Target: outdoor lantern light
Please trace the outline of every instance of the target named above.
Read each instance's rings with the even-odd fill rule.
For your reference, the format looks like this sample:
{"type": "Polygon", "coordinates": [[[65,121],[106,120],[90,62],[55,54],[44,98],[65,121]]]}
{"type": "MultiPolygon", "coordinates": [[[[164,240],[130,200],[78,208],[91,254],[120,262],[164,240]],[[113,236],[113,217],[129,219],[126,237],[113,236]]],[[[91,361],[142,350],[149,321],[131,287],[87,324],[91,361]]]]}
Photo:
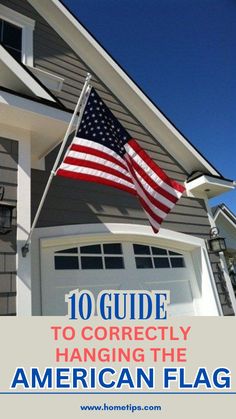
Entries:
{"type": "Polygon", "coordinates": [[[219,230],[217,227],[213,227],[210,231],[210,238],[211,239],[207,240],[208,248],[209,251],[214,253],[218,253],[226,250],[226,246],[225,239],[219,236],[219,230]]]}
{"type": "Polygon", "coordinates": [[[0,234],[5,234],[11,231],[12,227],[12,214],[14,207],[16,206],[11,203],[3,200],[5,190],[3,186],[0,186],[0,234]]]}

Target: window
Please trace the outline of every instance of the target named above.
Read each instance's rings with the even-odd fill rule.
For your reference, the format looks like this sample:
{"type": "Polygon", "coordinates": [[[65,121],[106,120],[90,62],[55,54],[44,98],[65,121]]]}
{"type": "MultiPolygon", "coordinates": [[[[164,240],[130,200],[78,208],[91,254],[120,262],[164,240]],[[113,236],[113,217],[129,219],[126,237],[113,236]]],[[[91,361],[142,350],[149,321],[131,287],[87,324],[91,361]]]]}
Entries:
{"type": "Polygon", "coordinates": [[[135,257],[136,269],[151,269],[174,268],[181,268],[185,267],[184,257],[179,253],[168,250],[162,248],[145,245],[133,244],[133,249],[135,257]]]}
{"type": "Polygon", "coordinates": [[[0,19],[0,41],[2,44],[8,51],[13,57],[20,61],[22,56],[22,28],[19,27],[9,22],[5,21],[2,19],[0,19]]]}
{"type": "Polygon", "coordinates": [[[77,247],[70,248],[63,250],[55,252],[54,260],[54,264],[55,270],[62,270],[77,269],[88,270],[95,269],[93,270],[108,269],[124,269],[124,261],[122,247],[121,243],[107,243],[105,244],[95,244],[77,247]]]}
{"type": "Polygon", "coordinates": [[[78,269],[79,269],[79,263],[78,256],[75,255],[79,253],[77,248],[71,248],[69,249],[68,249],[56,252],[58,254],[63,254],[60,256],[55,256],[54,262],[55,264],[55,269],[58,270],[78,269]]]}
{"type": "Polygon", "coordinates": [[[33,66],[33,33],[35,22],[31,19],[11,9],[0,4],[0,41],[10,54],[16,59],[28,65],[33,66]]]}

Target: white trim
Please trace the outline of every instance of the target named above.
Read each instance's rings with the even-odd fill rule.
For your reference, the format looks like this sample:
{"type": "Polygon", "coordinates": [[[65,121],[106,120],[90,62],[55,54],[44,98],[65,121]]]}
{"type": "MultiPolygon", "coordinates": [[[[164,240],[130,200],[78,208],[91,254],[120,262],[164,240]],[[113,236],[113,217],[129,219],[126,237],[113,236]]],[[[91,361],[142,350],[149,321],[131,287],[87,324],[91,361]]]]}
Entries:
{"type": "Polygon", "coordinates": [[[0,4],[0,18],[16,25],[22,28],[22,63],[33,66],[33,33],[35,25],[35,21],[34,20],[19,13],[5,6],[0,4]]]}
{"type": "Polygon", "coordinates": [[[5,6],[1,4],[0,5],[0,16],[14,24],[15,23],[16,23],[23,27],[23,26],[29,25],[33,30],[35,26],[35,21],[32,19],[5,6]]]}
{"type": "Polygon", "coordinates": [[[56,108],[49,105],[19,96],[11,93],[0,90],[0,119],[1,129],[7,129],[16,130],[20,129],[31,132],[31,142],[32,160],[35,166],[38,161],[46,155],[50,149],[60,142],[64,135],[71,118],[71,113],[56,108]]]}
{"type": "Polygon", "coordinates": [[[71,112],[55,108],[50,106],[50,104],[47,105],[30,99],[31,98],[25,98],[16,94],[3,91],[0,86],[0,104],[20,108],[26,111],[33,113],[41,114],[48,118],[57,119],[68,123],[71,117],[71,112]]]}
{"type": "Polygon", "coordinates": [[[45,86],[49,89],[58,92],[60,92],[62,88],[64,80],[63,78],[56,75],[43,70],[35,67],[29,67],[29,69],[45,86]]]}
{"type": "Polygon", "coordinates": [[[1,130],[1,136],[6,139],[13,140],[18,142],[18,160],[17,183],[17,229],[16,234],[17,242],[16,265],[17,274],[16,275],[16,290],[17,294],[16,299],[16,310],[17,316],[31,316],[31,261],[30,256],[27,258],[22,258],[21,253],[21,249],[22,245],[25,241],[30,228],[31,201],[30,184],[31,169],[30,165],[31,161],[30,145],[31,141],[30,133],[19,128],[17,129],[10,127],[4,127],[1,130]]]}
{"type": "Polygon", "coordinates": [[[0,121],[1,127],[1,137],[3,138],[19,141],[19,138],[23,138],[21,139],[26,140],[28,139],[30,134],[28,130],[17,127],[10,125],[5,125],[1,123],[1,119],[0,121]]]}
{"type": "Polygon", "coordinates": [[[105,223],[103,224],[89,224],[48,227],[36,229],[37,233],[40,229],[40,239],[44,240],[43,247],[59,245],[61,240],[66,246],[75,242],[75,236],[78,241],[78,234],[83,236],[83,242],[90,241],[91,237],[95,238],[97,234],[104,239],[108,236],[110,241],[110,234],[119,235],[119,241],[123,237],[127,239],[127,234],[130,240],[136,239],[138,238],[140,243],[145,242],[147,235],[154,244],[158,238],[158,244],[165,246],[171,243],[171,247],[186,250],[192,250],[197,247],[205,247],[205,243],[203,239],[181,233],[175,232],[161,228],[157,236],[152,230],[151,227],[142,225],[128,224],[105,223]]]}
{"type": "Polygon", "coordinates": [[[0,57],[5,66],[9,69],[9,73],[13,74],[17,80],[18,78],[25,87],[25,89],[30,91],[35,95],[39,97],[50,101],[55,102],[55,99],[36,81],[12,56],[8,53],[4,47],[0,45],[0,57]]]}
{"type": "Polygon", "coordinates": [[[211,198],[219,195],[224,192],[235,189],[234,181],[231,181],[206,175],[202,175],[197,178],[185,183],[187,194],[191,193],[193,195],[191,196],[200,197],[205,194],[208,198],[211,198]]]}
{"type": "Polygon", "coordinates": [[[30,229],[31,211],[31,165],[30,134],[28,139],[19,139],[18,175],[17,198],[17,301],[17,306],[16,308],[17,316],[28,316],[32,314],[31,305],[31,273],[30,254],[28,257],[29,261],[22,257],[21,250],[22,245],[26,239],[28,233],[30,229]]]}
{"type": "Polygon", "coordinates": [[[196,261],[195,272],[199,282],[202,282],[203,298],[194,302],[197,313],[201,313],[201,306],[204,305],[206,312],[210,312],[210,315],[222,315],[221,308],[211,267],[205,243],[203,239],[181,233],[173,232],[166,229],[161,229],[156,236],[150,227],[141,225],[108,223],[106,224],[92,224],[64,226],[48,227],[35,229],[32,239],[32,276],[33,314],[40,314],[41,312],[39,297],[41,293],[40,251],[41,247],[46,251],[48,248],[60,245],[64,246],[76,244],[80,241],[86,244],[97,240],[105,242],[110,241],[112,236],[112,241],[138,241],[140,243],[147,243],[156,246],[158,241],[158,245],[178,251],[188,251],[192,256],[193,265],[196,261]]]}

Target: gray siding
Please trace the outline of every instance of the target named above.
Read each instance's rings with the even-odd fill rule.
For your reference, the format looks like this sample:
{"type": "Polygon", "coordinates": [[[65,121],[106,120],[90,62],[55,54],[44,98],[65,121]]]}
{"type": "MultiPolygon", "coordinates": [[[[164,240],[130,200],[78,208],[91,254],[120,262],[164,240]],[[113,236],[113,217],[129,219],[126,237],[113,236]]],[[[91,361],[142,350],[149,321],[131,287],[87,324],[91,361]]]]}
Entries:
{"type": "MultiPolygon", "coordinates": [[[[16,212],[14,209],[13,218],[13,230],[5,235],[0,234],[0,316],[9,315],[16,315],[16,212]]],[[[17,175],[18,153],[18,146],[17,142],[0,137],[0,185],[5,186],[5,194],[4,199],[13,203],[16,204],[17,192],[17,175]]]]}
{"type": "MultiPolygon", "coordinates": [[[[147,218],[138,201],[136,198],[125,192],[103,185],[63,178],[55,177],[49,192],[38,223],[38,227],[45,227],[59,225],[102,223],[127,223],[148,225],[147,218]]],[[[168,215],[163,225],[164,228],[200,237],[206,238],[209,234],[210,227],[204,200],[184,196],[172,210],[168,215]]],[[[58,146],[54,151],[49,154],[46,159],[46,171],[32,170],[32,205],[32,218],[35,213],[51,169],[58,151],[58,146]]]]}
{"type": "MultiPolygon", "coordinates": [[[[105,223],[112,222],[117,223],[148,224],[147,218],[140,206],[138,200],[127,193],[101,185],[63,178],[55,177],[39,220],[38,227],[49,226],[74,224],[105,223]]],[[[167,217],[162,226],[171,230],[202,237],[207,237],[210,228],[203,200],[182,198],[176,206],[167,217]]],[[[32,193],[33,217],[36,210],[46,182],[50,172],[44,172],[32,170],[32,184],[35,186],[32,193]]]]}

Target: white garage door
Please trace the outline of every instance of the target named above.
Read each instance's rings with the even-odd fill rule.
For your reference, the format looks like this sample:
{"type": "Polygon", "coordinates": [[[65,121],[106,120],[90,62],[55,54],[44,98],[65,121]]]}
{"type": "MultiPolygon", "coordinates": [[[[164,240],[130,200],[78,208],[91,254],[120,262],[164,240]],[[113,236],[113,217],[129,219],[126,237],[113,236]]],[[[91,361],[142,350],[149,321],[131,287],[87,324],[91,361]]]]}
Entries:
{"type": "Polygon", "coordinates": [[[67,306],[64,295],[75,288],[91,290],[96,296],[102,289],[117,289],[170,290],[171,305],[168,313],[173,316],[180,315],[195,315],[193,300],[196,289],[196,282],[191,258],[188,253],[151,245],[127,242],[99,243],[94,242],[93,244],[50,247],[42,250],[41,259],[42,305],[42,315],[67,315],[67,306]]]}

